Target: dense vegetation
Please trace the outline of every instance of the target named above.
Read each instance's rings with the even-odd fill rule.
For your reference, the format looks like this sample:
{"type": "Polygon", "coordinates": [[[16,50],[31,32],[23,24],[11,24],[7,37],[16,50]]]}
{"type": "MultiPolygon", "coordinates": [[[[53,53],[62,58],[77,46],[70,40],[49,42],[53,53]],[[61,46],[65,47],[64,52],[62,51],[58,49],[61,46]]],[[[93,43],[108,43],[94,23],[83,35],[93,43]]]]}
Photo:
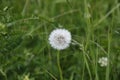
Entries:
{"type": "Polygon", "coordinates": [[[0,80],[60,80],[60,72],[58,68],[57,55],[59,52],[50,46],[48,38],[51,31],[57,28],[64,28],[70,31],[72,36],[72,41],[69,48],[60,51],[60,65],[61,67],[63,80],[120,80],[120,0],[0,0],[0,80]],[[97,60],[102,57],[107,57],[109,62],[106,67],[101,67],[97,60]]]}

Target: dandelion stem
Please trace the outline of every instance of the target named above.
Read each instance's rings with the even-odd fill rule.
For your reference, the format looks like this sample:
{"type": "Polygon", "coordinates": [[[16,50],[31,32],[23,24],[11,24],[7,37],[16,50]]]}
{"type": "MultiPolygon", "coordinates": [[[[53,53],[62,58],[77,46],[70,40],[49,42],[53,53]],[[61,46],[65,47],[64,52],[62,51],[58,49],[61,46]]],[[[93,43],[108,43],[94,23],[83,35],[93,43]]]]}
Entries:
{"type": "Polygon", "coordinates": [[[60,76],[60,80],[63,80],[62,70],[60,64],[60,51],[58,51],[57,56],[57,63],[59,71],[60,76]]]}

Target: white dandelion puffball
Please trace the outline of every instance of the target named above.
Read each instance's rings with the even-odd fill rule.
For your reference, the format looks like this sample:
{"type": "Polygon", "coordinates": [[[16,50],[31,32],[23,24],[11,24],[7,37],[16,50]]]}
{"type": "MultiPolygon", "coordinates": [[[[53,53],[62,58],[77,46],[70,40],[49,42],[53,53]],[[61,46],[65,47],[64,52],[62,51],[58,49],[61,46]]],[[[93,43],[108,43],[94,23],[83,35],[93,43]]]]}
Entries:
{"type": "Polygon", "coordinates": [[[104,67],[108,65],[108,58],[107,57],[103,57],[99,59],[98,63],[99,63],[101,67],[104,67]]]}
{"type": "Polygon", "coordinates": [[[69,45],[71,42],[71,34],[68,30],[64,29],[56,29],[52,31],[49,37],[49,42],[54,49],[61,50],[65,49],[70,46],[69,45]]]}

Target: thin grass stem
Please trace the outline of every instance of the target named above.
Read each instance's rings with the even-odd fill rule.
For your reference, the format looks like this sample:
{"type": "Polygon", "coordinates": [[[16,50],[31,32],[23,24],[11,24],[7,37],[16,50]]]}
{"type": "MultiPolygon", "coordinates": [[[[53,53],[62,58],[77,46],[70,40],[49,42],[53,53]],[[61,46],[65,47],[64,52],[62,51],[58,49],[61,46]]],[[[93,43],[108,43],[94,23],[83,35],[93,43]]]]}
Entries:
{"type": "Polygon", "coordinates": [[[63,80],[63,76],[62,71],[60,64],[60,51],[58,51],[57,56],[57,63],[59,71],[60,76],[60,80],[63,80]]]}

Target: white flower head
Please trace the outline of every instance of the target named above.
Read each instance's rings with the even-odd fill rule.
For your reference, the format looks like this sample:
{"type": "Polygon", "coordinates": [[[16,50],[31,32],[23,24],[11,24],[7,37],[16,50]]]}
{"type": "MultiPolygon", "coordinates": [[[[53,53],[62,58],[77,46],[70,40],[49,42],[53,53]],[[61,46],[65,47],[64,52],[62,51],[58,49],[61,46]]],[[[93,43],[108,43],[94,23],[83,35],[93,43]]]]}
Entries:
{"type": "Polygon", "coordinates": [[[54,49],[61,50],[65,49],[70,46],[69,45],[71,42],[71,34],[68,30],[64,29],[56,29],[52,31],[49,37],[49,42],[54,49]]]}
{"type": "Polygon", "coordinates": [[[108,58],[107,57],[103,57],[99,59],[98,62],[99,63],[101,67],[104,67],[108,65],[108,58]]]}

